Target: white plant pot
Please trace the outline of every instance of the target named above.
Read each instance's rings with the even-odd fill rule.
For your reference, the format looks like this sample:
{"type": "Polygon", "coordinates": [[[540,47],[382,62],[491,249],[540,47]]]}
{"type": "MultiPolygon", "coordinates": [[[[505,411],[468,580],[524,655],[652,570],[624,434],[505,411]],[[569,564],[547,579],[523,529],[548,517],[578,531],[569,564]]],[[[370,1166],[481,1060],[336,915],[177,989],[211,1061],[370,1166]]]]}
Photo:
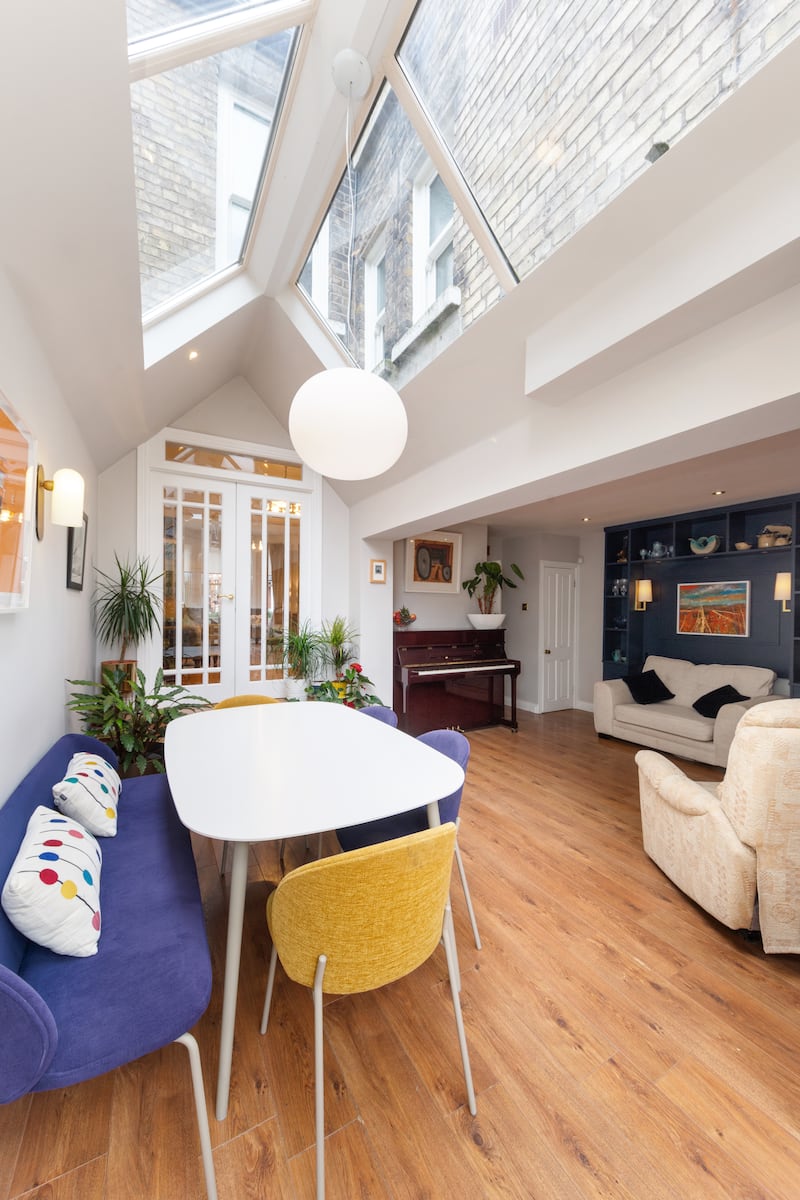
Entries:
{"type": "Polygon", "coordinates": [[[305,701],[307,698],[305,690],[307,681],[303,679],[298,679],[288,678],[285,683],[285,694],[287,699],[292,700],[305,701]]]}
{"type": "Polygon", "coordinates": [[[468,613],[467,616],[472,626],[477,629],[495,629],[501,627],[505,618],[505,613],[496,613],[486,614],[480,613],[468,613]]]}

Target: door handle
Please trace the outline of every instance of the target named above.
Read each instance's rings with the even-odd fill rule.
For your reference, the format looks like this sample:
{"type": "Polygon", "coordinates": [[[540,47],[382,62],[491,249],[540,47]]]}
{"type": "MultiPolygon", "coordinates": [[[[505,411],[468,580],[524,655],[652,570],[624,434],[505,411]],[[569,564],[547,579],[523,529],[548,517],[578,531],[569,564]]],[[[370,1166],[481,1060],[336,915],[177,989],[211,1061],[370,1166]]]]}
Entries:
{"type": "Polygon", "coordinates": [[[232,600],[234,599],[234,593],[221,593],[220,598],[232,600]]]}
{"type": "Polygon", "coordinates": [[[549,649],[545,649],[544,652],[545,655],[549,655],[551,654],[551,650],[549,649]]]}

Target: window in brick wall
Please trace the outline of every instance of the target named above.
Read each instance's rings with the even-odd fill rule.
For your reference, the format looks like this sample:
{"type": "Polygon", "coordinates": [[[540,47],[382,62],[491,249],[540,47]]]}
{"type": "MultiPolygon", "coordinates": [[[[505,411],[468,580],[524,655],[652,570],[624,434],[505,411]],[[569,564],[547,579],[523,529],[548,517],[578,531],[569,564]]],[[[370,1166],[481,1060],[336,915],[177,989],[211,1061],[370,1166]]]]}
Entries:
{"type": "MultiPolygon", "coordinates": [[[[187,296],[218,273],[242,261],[297,42],[298,29],[285,30],[188,61],[180,39],[190,28],[175,35],[176,44],[136,70],[131,87],[131,96],[142,307],[145,318],[187,296]]],[[[185,3],[171,6],[185,12],[185,3]]],[[[160,0],[161,10],[171,7],[160,0]]]]}
{"type": "Polygon", "coordinates": [[[432,163],[428,162],[417,180],[414,191],[414,290],[413,301],[414,321],[418,320],[454,282],[454,248],[455,208],[452,198],[432,163]]]}
{"type": "Polygon", "coordinates": [[[368,370],[382,365],[386,357],[385,327],[386,321],[386,236],[381,235],[366,256],[365,265],[365,317],[364,321],[365,337],[365,365],[368,370]]]}
{"type": "Polygon", "coordinates": [[[438,174],[393,89],[384,83],[353,151],[351,171],[343,174],[311,251],[297,281],[354,362],[401,386],[504,294],[470,228],[438,174]],[[324,238],[328,268],[328,312],[324,313],[312,294],[324,238]]]}

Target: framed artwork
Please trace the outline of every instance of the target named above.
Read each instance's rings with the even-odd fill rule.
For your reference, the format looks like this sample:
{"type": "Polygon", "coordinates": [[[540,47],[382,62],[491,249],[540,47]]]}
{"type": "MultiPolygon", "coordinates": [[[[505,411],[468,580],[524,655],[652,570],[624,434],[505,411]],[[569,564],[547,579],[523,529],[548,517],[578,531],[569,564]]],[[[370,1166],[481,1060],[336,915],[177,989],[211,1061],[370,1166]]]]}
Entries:
{"type": "Polygon", "coordinates": [[[84,513],[82,526],[78,527],[72,527],[68,528],[67,553],[67,573],[66,586],[72,589],[83,590],[88,522],[88,516],[84,513]]]}
{"type": "Polygon", "coordinates": [[[446,593],[457,594],[460,590],[462,534],[443,531],[433,531],[406,539],[405,590],[411,592],[446,593]]]}
{"type": "Polygon", "coordinates": [[[28,607],[32,558],[34,519],[35,444],[32,436],[7,400],[0,393],[0,612],[11,612],[28,607]]]}
{"type": "Polygon", "coordinates": [[[384,584],[386,581],[386,560],[374,559],[370,559],[370,583],[379,584],[384,584]]]}
{"type": "Polygon", "coordinates": [[[733,581],[734,582],[686,583],[677,585],[677,633],[684,634],[736,637],[749,637],[750,581],[733,581]]]}

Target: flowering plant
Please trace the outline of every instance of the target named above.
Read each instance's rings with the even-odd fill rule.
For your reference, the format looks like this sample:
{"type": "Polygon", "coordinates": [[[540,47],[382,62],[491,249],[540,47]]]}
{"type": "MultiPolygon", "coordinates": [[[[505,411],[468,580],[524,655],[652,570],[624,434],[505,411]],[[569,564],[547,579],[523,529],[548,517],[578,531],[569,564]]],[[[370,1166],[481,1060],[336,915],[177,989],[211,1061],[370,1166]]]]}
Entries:
{"type": "Polygon", "coordinates": [[[339,678],[309,685],[306,689],[308,696],[321,701],[339,703],[356,709],[375,704],[382,704],[380,698],[366,689],[374,686],[372,682],[364,673],[360,662],[351,662],[339,678]]]}

